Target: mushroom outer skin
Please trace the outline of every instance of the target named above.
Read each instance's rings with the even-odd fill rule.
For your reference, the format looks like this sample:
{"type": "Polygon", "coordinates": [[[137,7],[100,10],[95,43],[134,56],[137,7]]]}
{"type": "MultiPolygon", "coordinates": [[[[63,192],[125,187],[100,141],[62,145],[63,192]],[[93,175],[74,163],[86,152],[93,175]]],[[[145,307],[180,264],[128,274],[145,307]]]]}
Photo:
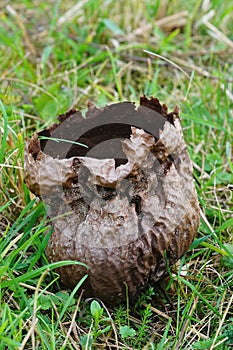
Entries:
{"type": "MultiPolygon", "coordinates": [[[[126,102],[108,106],[100,110],[94,107],[89,108],[85,122],[93,122],[103,114],[108,112],[112,116],[120,107],[128,108],[132,116],[139,121],[133,126],[122,126],[122,131],[116,127],[113,132],[113,136],[121,136],[121,155],[118,166],[114,157],[106,157],[95,158],[95,153],[86,153],[79,146],[71,148],[67,157],[63,157],[57,146],[51,147],[39,136],[60,137],[64,134],[55,133],[62,124],[69,125],[69,120],[73,131],[75,123],[81,130],[84,122],[80,112],[72,111],[59,117],[60,123],[54,125],[50,128],[34,135],[25,150],[25,181],[29,189],[49,205],[48,214],[52,219],[53,230],[46,251],[49,262],[65,260],[75,260],[86,264],[90,268],[86,270],[84,266],[74,265],[65,266],[58,269],[63,284],[69,288],[73,288],[87,272],[88,277],[83,286],[87,297],[96,297],[111,306],[126,300],[127,292],[131,300],[149,284],[157,281],[168,273],[168,267],[172,265],[187,251],[195,236],[199,225],[199,206],[193,179],[193,168],[183,136],[181,124],[177,108],[169,114],[165,105],[162,106],[156,98],[147,99],[144,95],[140,101],[140,106],[137,110],[133,104],[126,102]],[[163,116],[164,122],[162,126],[160,118],[158,130],[153,133],[144,130],[138,126],[144,114],[149,129],[151,117],[163,116]],[[121,161],[122,153],[125,160],[121,161]]],[[[78,141],[89,144],[88,152],[95,151],[95,138],[101,137],[101,133],[94,133],[85,131],[78,141]]],[[[106,133],[112,132],[106,128],[106,133]]],[[[97,143],[101,145],[101,138],[97,143]]],[[[110,149],[114,144],[110,142],[110,149]]]]}

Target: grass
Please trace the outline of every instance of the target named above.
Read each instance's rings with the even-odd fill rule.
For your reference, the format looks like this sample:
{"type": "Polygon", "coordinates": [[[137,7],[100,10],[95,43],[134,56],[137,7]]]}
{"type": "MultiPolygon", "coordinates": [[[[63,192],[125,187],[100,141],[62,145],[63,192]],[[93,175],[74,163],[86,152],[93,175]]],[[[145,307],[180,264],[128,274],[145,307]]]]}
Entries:
{"type": "Polygon", "coordinates": [[[200,1],[122,1],[86,0],[78,1],[38,1],[20,0],[16,2],[4,1],[0,9],[0,65],[1,69],[0,84],[0,134],[1,138],[0,159],[1,174],[0,213],[0,349],[141,349],[214,349],[221,350],[230,349],[233,344],[233,221],[232,217],[233,207],[232,193],[233,175],[232,141],[233,137],[233,97],[232,93],[233,75],[232,55],[233,45],[232,5],[228,0],[200,1]],[[180,107],[185,138],[194,167],[194,173],[201,209],[201,222],[197,236],[188,253],[171,269],[169,277],[161,282],[160,288],[149,286],[133,306],[129,302],[108,310],[100,301],[85,301],[82,295],[82,280],[74,290],[63,290],[59,284],[59,276],[53,271],[57,264],[49,264],[44,253],[48,238],[48,225],[45,208],[28,192],[23,179],[23,161],[26,138],[32,136],[33,132],[48,126],[56,120],[56,116],[74,107],[81,109],[86,108],[89,100],[98,105],[123,100],[137,101],[142,93],[157,97],[172,109],[176,104],[180,107]]]}

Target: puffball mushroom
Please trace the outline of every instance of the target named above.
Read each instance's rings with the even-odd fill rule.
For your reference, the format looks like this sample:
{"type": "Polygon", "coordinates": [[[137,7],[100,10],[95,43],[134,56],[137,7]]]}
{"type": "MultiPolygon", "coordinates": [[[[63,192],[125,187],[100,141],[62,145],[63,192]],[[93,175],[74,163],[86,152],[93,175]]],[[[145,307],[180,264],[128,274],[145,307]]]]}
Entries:
{"type": "Polygon", "coordinates": [[[136,109],[135,104],[128,102],[115,103],[100,109],[93,106],[89,107],[84,118],[80,111],[73,110],[58,117],[59,122],[49,128],[35,134],[27,145],[25,151],[25,180],[29,189],[47,204],[49,217],[52,218],[53,231],[46,250],[49,261],[74,260],[85,263],[89,268],[88,272],[84,266],[72,265],[59,268],[60,279],[66,287],[73,288],[87,272],[88,277],[83,286],[87,297],[98,297],[110,306],[125,300],[128,293],[131,300],[150,283],[154,283],[167,274],[169,266],[175,263],[188,249],[194,238],[199,225],[199,207],[193,179],[192,165],[183,136],[177,107],[169,114],[165,105],[161,105],[158,99],[142,96],[140,100],[140,106],[136,109]]]}

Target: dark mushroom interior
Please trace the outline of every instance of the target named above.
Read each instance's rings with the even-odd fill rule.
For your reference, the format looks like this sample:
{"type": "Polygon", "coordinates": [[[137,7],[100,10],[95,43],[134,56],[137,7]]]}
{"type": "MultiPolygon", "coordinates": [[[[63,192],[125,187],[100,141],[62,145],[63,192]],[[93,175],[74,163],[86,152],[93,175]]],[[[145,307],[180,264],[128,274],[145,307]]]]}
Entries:
{"type": "Polygon", "coordinates": [[[38,133],[41,149],[44,153],[57,158],[62,159],[80,156],[86,156],[98,159],[105,159],[114,158],[116,167],[127,162],[127,159],[122,150],[122,140],[130,138],[131,132],[131,126],[139,128],[154,136],[157,141],[159,137],[159,131],[163,129],[164,124],[166,120],[172,122],[172,113],[168,116],[165,106],[161,106],[155,98],[153,104],[148,100],[142,97],[140,101],[141,105],[136,109],[135,105],[127,102],[114,104],[100,109],[93,107],[89,108],[84,119],[80,111],[73,110],[59,117],[60,124],[56,124],[49,128],[38,133]],[[64,140],[58,143],[53,139],[64,140]],[[51,138],[49,141],[43,138],[51,138]]]}

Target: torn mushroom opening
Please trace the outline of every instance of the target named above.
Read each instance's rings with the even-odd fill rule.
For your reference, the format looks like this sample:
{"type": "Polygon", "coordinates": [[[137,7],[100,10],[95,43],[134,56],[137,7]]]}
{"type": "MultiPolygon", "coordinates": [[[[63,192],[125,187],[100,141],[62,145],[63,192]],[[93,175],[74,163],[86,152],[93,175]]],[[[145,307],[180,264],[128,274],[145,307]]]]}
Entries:
{"type": "Polygon", "coordinates": [[[54,125],[50,128],[42,131],[38,133],[41,149],[44,153],[60,159],[82,156],[90,157],[100,159],[114,158],[116,162],[116,167],[127,162],[124,152],[122,150],[121,141],[125,139],[130,139],[131,131],[132,126],[141,129],[154,136],[157,141],[159,137],[159,132],[163,129],[166,119],[161,113],[161,106],[157,105],[157,111],[141,105],[137,109],[133,103],[124,102],[115,104],[99,109],[93,107],[89,108],[84,119],[80,111],[73,111],[59,117],[60,123],[54,125]],[[47,148],[48,141],[40,138],[51,138],[65,141],[59,143],[50,141],[47,148]],[[66,141],[75,142],[71,147],[69,143],[69,148],[65,148],[68,152],[64,152],[64,145],[66,141]],[[77,145],[77,143],[83,144],[87,146],[77,145]]]}

